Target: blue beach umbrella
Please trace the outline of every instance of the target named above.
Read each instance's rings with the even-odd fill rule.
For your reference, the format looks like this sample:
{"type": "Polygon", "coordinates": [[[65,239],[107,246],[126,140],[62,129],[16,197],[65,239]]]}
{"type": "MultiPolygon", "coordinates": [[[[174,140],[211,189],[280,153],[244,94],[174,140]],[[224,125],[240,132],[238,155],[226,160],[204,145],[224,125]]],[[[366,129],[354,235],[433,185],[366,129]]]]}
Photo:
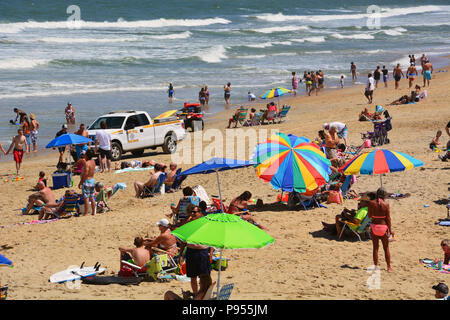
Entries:
{"type": "Polygon", "coordinates": [[[47,148],[59,147],[64,146],[75,144],[83,144],[93,142],[92,140],[83,136],[78,135],[70,133],[66,134],[64,134],[52,140],[46,147],[47,148]]]}

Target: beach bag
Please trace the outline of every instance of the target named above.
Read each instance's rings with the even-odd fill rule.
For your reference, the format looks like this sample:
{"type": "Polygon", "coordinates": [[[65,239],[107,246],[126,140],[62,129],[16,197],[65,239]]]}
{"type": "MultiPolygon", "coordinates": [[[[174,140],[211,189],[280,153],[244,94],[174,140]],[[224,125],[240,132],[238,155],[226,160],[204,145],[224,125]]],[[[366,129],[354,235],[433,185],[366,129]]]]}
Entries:
{"type": "Polygon", "coordinates": [[[392,130],[392,125],[390,120],[386,120],[386,131],[388,131],[392,130]]]}
{"type": "Polygon", "coordinates": [[[327,204],[333,203],[342,204],[343,200],[342,193],[339,191],[335,191],[331,190],[333,191],[329,191],[327,202],[327,204]]]}
{"type": "MultiPolygon", "coordinates": [[[[227,269],[228,265],[228,260],[226,258],[223,258],[222,262],[221,260],[221,271],[225,271],[227,269]]],[[[211,268],[217,271],[219,270],[219,260],[212,261],[211,268]]]]}

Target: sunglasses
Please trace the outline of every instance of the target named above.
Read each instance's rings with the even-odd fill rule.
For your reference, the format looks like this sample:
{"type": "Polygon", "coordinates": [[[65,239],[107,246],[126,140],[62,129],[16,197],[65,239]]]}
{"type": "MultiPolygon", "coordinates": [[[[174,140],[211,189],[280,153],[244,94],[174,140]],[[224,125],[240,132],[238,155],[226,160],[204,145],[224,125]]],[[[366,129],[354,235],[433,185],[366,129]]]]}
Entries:
{"type": "Polygon", "coordinates": [[[442,247],[446,247],[447,245],[448,244],[441,243],[441,244],[442,247]]]}

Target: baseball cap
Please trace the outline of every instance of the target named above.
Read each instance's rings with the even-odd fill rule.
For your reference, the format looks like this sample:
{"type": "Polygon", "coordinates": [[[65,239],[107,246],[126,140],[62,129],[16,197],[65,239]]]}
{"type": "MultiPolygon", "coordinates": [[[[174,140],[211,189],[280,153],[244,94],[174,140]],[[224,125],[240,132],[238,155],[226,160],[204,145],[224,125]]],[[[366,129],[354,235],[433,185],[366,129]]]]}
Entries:
{"type": "Polygon", "coordinates": [[[164,218],[160,220],[156,223],[158,226],[168,227],[169,225],[169,221],[167,219],[164,218]]]}
{"type": "Polygon", "coordinates": [[[443,283],[440,283],[432,287],[432,289],[436,290],[442,293],[447,295],[448,293],[448,287],[447,285],[443,283]]]}
{"type": "Polygon", "coordinates": [[[325,129],[330,125],[328,123],[324,123],[323,126],[324,130],[325,129]]]}
{"type": "Polygon", "coordinates": [[[62,127],[63,128],[67,129],[68,128],[67,124],[63,124],[62,127]]]}

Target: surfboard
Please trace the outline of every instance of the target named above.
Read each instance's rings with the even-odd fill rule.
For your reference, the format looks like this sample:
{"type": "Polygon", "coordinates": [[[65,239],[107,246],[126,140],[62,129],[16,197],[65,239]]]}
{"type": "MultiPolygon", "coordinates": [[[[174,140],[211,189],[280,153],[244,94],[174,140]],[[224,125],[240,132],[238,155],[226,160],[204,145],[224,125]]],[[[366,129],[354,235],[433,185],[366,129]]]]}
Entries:
{"type": "Polygon", "coordinates": [[[173,116],[178,110],[169,110],[171,111],[167,111],[161,114],[154,118],[155,119],[161,119],[173,116]]]}
{"type": "Polygon", "coordinates": [[[84,263],[79,267],[72,267],[62,271],[56,273],[51,276],[49,280],[52,283],[61,283],[69,281],[73,281],[98,274],[104,273],[107,268],[100,268],[99,264],[92,267],[83,267],[84,263]]]}

